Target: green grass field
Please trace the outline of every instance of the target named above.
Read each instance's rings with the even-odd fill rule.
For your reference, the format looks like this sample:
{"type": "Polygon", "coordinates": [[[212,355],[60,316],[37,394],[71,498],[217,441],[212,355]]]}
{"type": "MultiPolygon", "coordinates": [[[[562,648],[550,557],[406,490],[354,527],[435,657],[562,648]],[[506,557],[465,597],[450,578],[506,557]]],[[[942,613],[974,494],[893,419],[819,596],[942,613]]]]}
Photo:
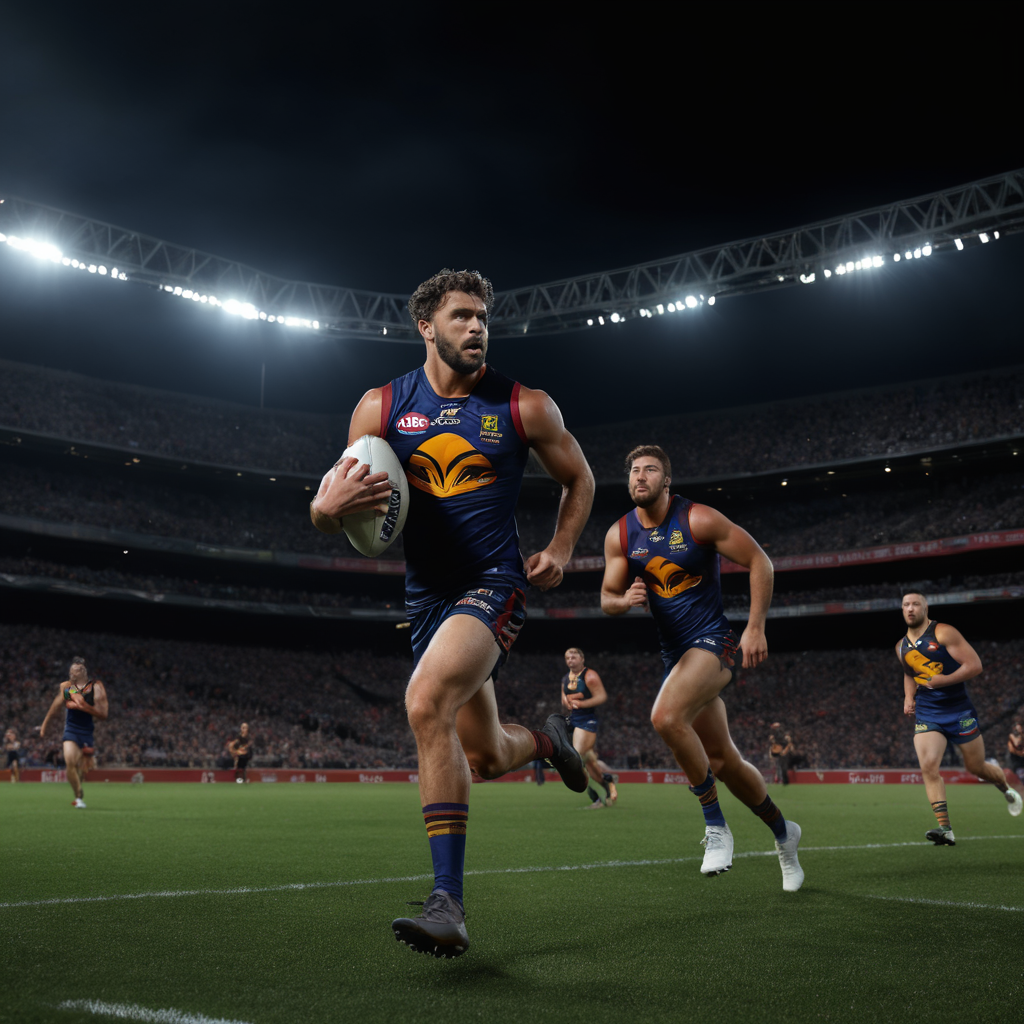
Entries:
{"type": "Polygon", "coordinates": [[[618,807],[593,812],[558,783],[475,785],[471,804],[466,897],[471,950],[458,960],[438,961],[396,943],[388,923],[430,892],[429,855],[415,787],[404,785],[86,785],[87,812],[72,811],[69,786],[42,783],[0,787],[0,1021],[20,1024],[148,1019],[183,1024],[220,1019],[261,1024],[293,1022],[570,1022],[923,1021],[1020,1021],[1024,996],[1024,816],[1012,820],[991,787],[956,786],[949,793],[956,848],[935,848],[922,840],[932,818],[921,786],[773,786],[784,812],[802,825],[805,886],[796,894],[784,893],[769,830],[727,793],[721,799],[737,841],[734,868],[709,880],[699,874],[702,828],[697,802],[682,786],[623,785],[618,807]]]}

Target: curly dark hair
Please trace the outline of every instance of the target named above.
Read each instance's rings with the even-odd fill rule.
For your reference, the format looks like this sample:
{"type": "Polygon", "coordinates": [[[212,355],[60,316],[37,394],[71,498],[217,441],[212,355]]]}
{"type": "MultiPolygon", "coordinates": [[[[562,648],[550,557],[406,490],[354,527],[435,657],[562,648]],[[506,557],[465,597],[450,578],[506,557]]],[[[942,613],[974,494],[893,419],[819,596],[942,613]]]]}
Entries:
{"type": "Polygon", "coordinates": [[[628,475],[631,471],[634,460],[643,457],[656,458],[661,464],[666,477],[671,478],[672,473],[670,459],[662,448],[656,445],[641,445],[630,451],[625,460],[625,470],[628,475]]]}
{"type": "Polygon", "coordinates": [[[451,291],[460,291],[479,297],[484,303],[488,314],[493,306],[494,293],[491,282],[476,271],[455,271],[445,268],[417,287],[408,303],[408,309],[414,323],[424,320],[431,321],[443,302],[446,294],[451,291]]]}

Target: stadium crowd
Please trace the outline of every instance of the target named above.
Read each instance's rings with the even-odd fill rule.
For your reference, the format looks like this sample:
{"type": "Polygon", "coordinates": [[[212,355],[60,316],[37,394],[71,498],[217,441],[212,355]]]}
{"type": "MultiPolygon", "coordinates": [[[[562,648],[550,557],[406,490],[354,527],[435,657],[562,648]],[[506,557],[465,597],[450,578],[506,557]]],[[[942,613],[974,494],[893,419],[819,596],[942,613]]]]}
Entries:
{"type": "MultiPolygon", "coordinates": [[[[1024,367],[997,373],[903,383],[886,388],[707,413],[683,414],[598,426],[571,425],[600,481],[621,479],[624,452],[637,443],[660,443],[672,456],[677,479],[694,479],[889,454],[1019,433],[1024,416],[1024,367]]],[[[321,475],[345,447],[348,416],[318,416],[279,410],[268,410],[99,380],[72,373],[8,362],[0,363],[0,425],[62,437],[235,466],[321,475]]]]}
{"type": "MultiPolygon", "coordinates": [[[[309,492],[209,494],[169,481],[123,479],[114,485],[103,479],[7,462],[3,467],[7,485],[0,493],[0,513],[51,522],[80,523],[123,532],[177,538],[211,545],[351,557],[357,555],[345,538],[326,538],[311,527],[308,515],[309,492]]],[[[1023,471],[972,479],[967,486],[959,479],[931,487],[894,479],[891,489],[843,493],[747,495],[742,497],[689,493],[687,498],[709,501],[751,532],[772,556],[847,550],[880,544],[934,539],[1024,526],[1024,475],[1023,471]]],[[[630,507],[624,487],[621,499],[601,496],[576,548],[577,557],[602,555],[605,531],[630,507]]],[[[540,511],[532,498],[522,498],[516,512],[523,549],[543,549],[554,530],[554,502],[540,511]]],[[[403,550],[400,537],[386,557],[402,559],[403,550]]]]}
{"type": "MultiPolygon", "coordinates": [[[[85,656],[91,675],[104,681],[110,701],[110,718],[97,726],[98,764],[110,766],[185,766],[211,768],[225,763],[225,746],[243,720],[248,721],[255,740],[254,766],[298,768],[415,768],[415,747],[405,719],[403,697],[412,659],[362,650],[304,651],[177,640],[131,638],[50,628],[0,625],[0,731],[15,728],[29,763],[59,763],[61,734],[55,729],[41,740],[35,731],[73,655],[85,656]]],[[[902,675],[892,650],[845,650],[775,653],[756,671],[740,672],[724,693],[737,746],[764,771],[771,770],[765,742],[774,721],[794,737],[805,768],[817,769],[848,767],[915,767],[912,722],[903,715],[902,675]]],[[[617,768],[673,768],[669,753],[650,726],[650,710],[662,679],[660,657],[650,653],[588,653],[587,664],[600,672],[610,698],[602,708],[598,747],[604,760],[617,768]]],[[[971,687],[991,753],[1003,754],[1010,718],[1024,711],[1024,641],[977,644],[986,671],[971,687]]],[[[496,687],[503,720],[535,727],[559,707],[559,681],[565,669],[560,655],[513,654],[496,687]]]]}

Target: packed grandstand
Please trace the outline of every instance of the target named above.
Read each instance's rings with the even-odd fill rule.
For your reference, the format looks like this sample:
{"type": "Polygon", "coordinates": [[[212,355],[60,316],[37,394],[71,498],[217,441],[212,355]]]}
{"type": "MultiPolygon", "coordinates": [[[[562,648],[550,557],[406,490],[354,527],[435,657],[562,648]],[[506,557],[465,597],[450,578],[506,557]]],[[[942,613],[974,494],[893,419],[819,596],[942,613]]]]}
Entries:
{"type": "MultiPolygon", "coordinates": [[[[0,589],[10,607],[23,604],[20,620],[0,628],[0,726],[17,730],[26,764],[59,764],[60,742],[34,734],[72,655],[81,654],[110,693],[112,713],[96,730],[102,765],[217,767],[241,720],[252,724],[256,765],[304,768],[415,768],[415,750],[401,701],[411,662],[402,632],[383,645],[367,641],[367,623],[402,625],[401,544],[388,552],[388,564],[372,565],[311,528],[306,510],[311,490],[344,445],[346,423],[339,418],[250,408],[8,363],[1,374],[4,489],[0,495],[0,589]],[[291,614],[324,624],[295,643],[285,622],[291,614]],[[168,618],[173,606],[202,611],[186,631],[168,618]],[[228,614],[247,616],[248,629],[221,636],[228,614]],[[62,602],[60,616],[44,614],[29,598],[62,602]],[[119,628],[131,603],[146,607],[129,630],[119,628]]],[[[986,671],[972,687],[990,752],[1003,752],[1010,721],[1024,711],[1024,644],[1007,625],[1024,595],[1024,466],[1024,367],[998,373],[906,383],[886,388],[714,413],[574,428],[599,481],[595,509],[562,588],[528,598],[537,625],[531,642],[521,642],[501,677],[499,699],[504,719],[534,726],[557,708],[562,648],[583,641],[609,692],[600,735],[601,757],[620,769],[673,766],[648,717],[662,675],[651,624],[602,620],[597,604],[604,532],[629,506],[621,471],[622,454],[634,443],[662,443],[673,459],[674,489],[721,508],[757,537],[777,565],[776,587],[768,664],[738,676],[726,693],[734,737],[746,756],[768,772],[767,738],[775,722],[793,735],[801,763],[808,768],[915,766],[916,761],[902,705],[901,675],[892,648],[900,630],[900,591],[911,585],[934,595],[954,624],[983,602],[988,612],[965,629],[982,656],[986,671]],[[888,642],[873,643],[884,612],[888,642]]],[[[527,478],[517,515],[524,550],[544,546],[554,520],[548,484],[527,478]]],[[[723,574],[727,611],[740,621],[745,614],[742,574],[723,574]]]]}

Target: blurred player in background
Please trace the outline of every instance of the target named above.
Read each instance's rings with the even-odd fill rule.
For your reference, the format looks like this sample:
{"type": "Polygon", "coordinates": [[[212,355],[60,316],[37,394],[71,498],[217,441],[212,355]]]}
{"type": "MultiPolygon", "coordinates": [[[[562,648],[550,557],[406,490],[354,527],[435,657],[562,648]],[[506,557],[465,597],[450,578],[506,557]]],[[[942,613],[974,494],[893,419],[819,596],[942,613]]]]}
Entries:
{"type": "Polygon", "coordinates": [[[63,740],[63,752],[67,779],[75,795],[73,808],[86,809],[81,782],[94,765],[94,724],[96,719],[104,720],[108,719],[108,699],[104,684],[98,680],[90,680],[84,658],[75,657],[70,667],[68,679],[62,683],[39,729],[39,736],[43,738],[51,720],[63,706],[67,710],[63,740]]]}
{"type": "Polygon", "coordinates": [[[11,728],[6,731],[4,739],[4,747],[6,754],[6,765],[10,773],[10,782],[17,783],[20,778],[20,745],[15,730],[11,728]]]}
{"type": "Polygon", "coordinates": [[[252,738],[250,734],[248,723],[243,722],[240,727],[238,735],[228,744],[228,750],[232,757],[236,783],[247,783],[247,769],[251,756],[252,738]]]}
{"type": "Polygon", "coordinates": [[[1013,723],[1007,744],[1007,756],[1009,769],[1019,781],[1020,786],[1024,786],[1024,727],[1018,719],[1013,723]]]}
{"type": "Polygon", "coordinates": [[[573,744],[580,756],[591,779],[605,790],[605,797],[601,798],[593,786],[588,787],[587,792],[592,801],[590,808],[595,809],[603,807],[606,801],[614,805],[617,799],[617,790],[614,777],[606,764],[599,759],[596,750],[598,719],[595,709],[607,701],[607,694],[600,676],[596,671],[585,666],[584,653],[578,648],[574,647],[567,650],[564,657],[568,672],[561,680],[561,699],[563,707],[569,717],[569,724],[573,731],[573,744]]]}
{"type": "MultiPolygon", "coordinates": [[[[444,270],[418,287],[408,306],[426,346],[425,366],[365,394],[352,414],[349,443],[368,433],[386,439],[409,477],[411,501],[403,536],[406,558],[406,604],[410,619],[415,667],[405,696],[408,716],[417,744],[421,801],[434,869],[434,887],[417,919],[399,918],[392,925],[396,938],[417,951],[440,957],[458,956],[468,948],[463,906],[464,861],[471,773],[492,779],[539,758],[548,761],[572,790],[584,792],[588,780],[562,715],[551,715],[541,731],[500,724],[493,682],[524,621],[526,582],[543,590],[557,586],[589,514],[594,492],[593,476],[577,442],[565,428],[558,407],[544,392],[530,390],[504,376],[486,362],[492,286],[476,272],[444,270]],[[547,548],[522,560],[514,514],[529,450],[563,489],[554,534],[547,548]]],[[[338,532],[341,517],[360,507],[372,507],[374,475],[364,476],[362,490],[348,485],[328,475],[310,506],[314,525],[326,532],[338,532]]]]}
{"type": "Polygon", "coordinates": [[[938,846],[956,844],[947,809],[945,782],[939,770],[948,742],[958,744],[966,770],[995,785],[1004,795],[1011,815],[1019,816],[1024,803],[1020,794],[1008,787],[1002,769],[986,761],[984,744],[975,710],[965,684],[982,672],[981,658],[955,627],[929,619],[927,599],[918,592],[910,592],[903,596],[902,607],[907,633],[896,645],[896,654],[904,672],[904,714],[916,717],[914,743],[927,795],[937,822],[937,827],[926,832],[926,838],[938,846]]]}
{"type": "Polygon", "coordinates": [[[732,654],[741,646],[744,668],[754,668],[766,659],[765,619],[773,591],[773,566],[753,537],[715,510],[670,493],[671,467],[667,454],[659,446],[640,446],[627,455],[628,490],[637,507],[609,529],[605,541],[605,570],[601,594],[602,610],[616,616],[636,607],[650,608],[660,637],[665,677],[652,711],[652,723],[691,782],[691,791],[699,798],[705,821],[703,875],[714,876],[731,869],[734,842],[717,797],[716,779],[722,780],[733,794],[763,820],[774,834],[786,892],[799,890],[805,876],[798,859],[801,827],[785,818],[769,796],[762,773],[742,757],[730,736],[726,708],[719,694],[732,678],[732,654]],[[750,570],[751,605],[747,625],[738,643],[723,610],[719,570],[719,554],[750,570]]]}

